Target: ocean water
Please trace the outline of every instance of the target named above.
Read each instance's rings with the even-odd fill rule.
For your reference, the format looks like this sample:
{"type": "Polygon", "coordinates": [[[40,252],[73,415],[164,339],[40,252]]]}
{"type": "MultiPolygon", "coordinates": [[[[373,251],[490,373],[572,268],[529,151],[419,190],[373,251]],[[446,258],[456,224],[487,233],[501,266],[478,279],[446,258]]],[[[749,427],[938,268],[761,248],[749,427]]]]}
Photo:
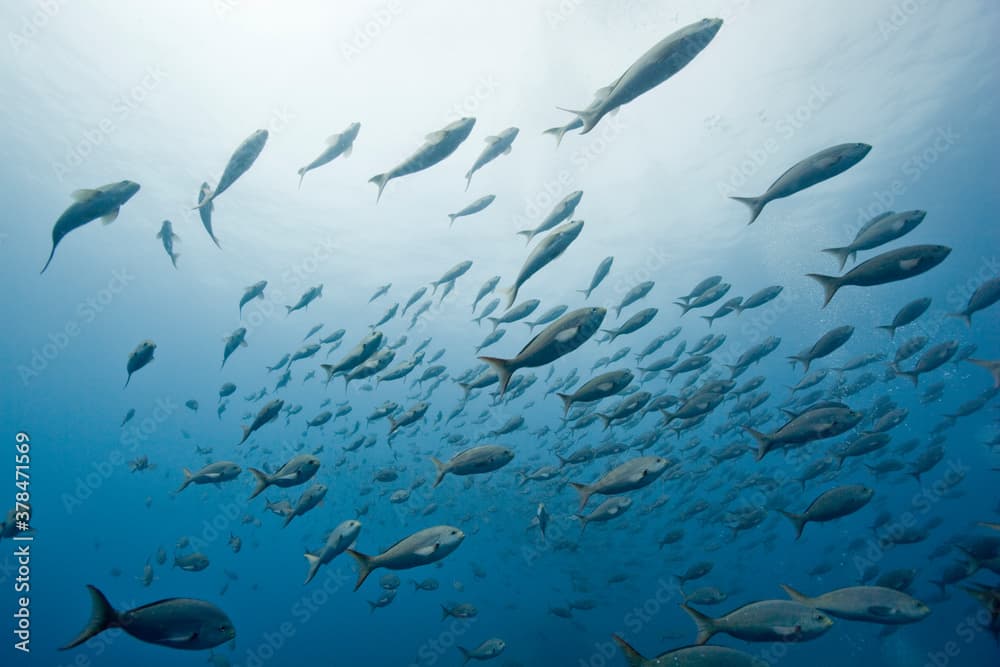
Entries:
{"type": "MultiPolygon", "coordinates": [[[[918,570],[909,593],[931,607],[931,615],[883,636],[883,625],[839,619],[822,637],[800,643],[751,643],[721,634],[712,639],[776,665],[995,665],[1000,653],[983,608],[959,586],[999,584],[988,569],[943,588],[932,582],[967,557],[950,543],[997,555],[997,534],[976,522],[998,522],[997,401],[940,428],[946,414],[991,390],[990,375],[967,362],[946,363],[914,385],[885,371],[902,342],[915,336],[976,346],[975,358],[998,358],[1000,306],[977,312],[968,328],[956,317],[976,288],[1000,275],[996,40],[1000,11],[994,2],[921,0],[821,2],[554,0],[481,3],[179,1],[159,4],[12,0],[0,7],[8,49],[0,70],[5,211],[0,237],[5,305],[0,510],[15,507],[16,434],[29,436],[30,541],[0,540],[3,665],[204,665],[210,654],[153,646],[112,628],[70,651],[58,652],[87,623],[91,583],[120,611],[175,596],[206,600],[226,611],[237,638],[212,650],[217,665],[461,665],[461,652],[493,637],[506,643],[493,665],[626,665],[610,637],[618,633],[648,658],[695,641],[675,575],[704,560],[715,567],[684,590],[711,584],[729,595],[722,604],[698,607],[714,617],[753,601],[785,598],[779,583],[816,595],[903,567],[918,570]],[[689,376],[643,375],[635,355],[657,336],[682,329],[645,363],[667,356],[684,340],[688,354],[708,332],[727,336],[696,384],[730,377],[726,365],[769,336],[781,337],[779,348],[735,381],[762,375],[769,397],[749,415],[768,434],[788,419],[778,410],[804,373],[786,360],[842,324],[856,328],[846,344],[810,368],[836,369],[859,354],[880,353],[887,359],[843,374],[848,384],[871,372],[873,384],[845,398],[832,370],[815,400],[839,400],[866,414],[886,397],[908,412],[886,447],[800,485],[802,470],[851,438],[854,431],[755,461],[732,400],[678,435],[657,414],[572,429],[553,390],[575,370],[580,384],[605,370],[632,369],[631,390],[679,395],[689,376]],[[530,320],[556,305],[608,307],[604,326],[617,326],[644,307],[659,309],[651,324],[603,345],[598,334],[553,364],[514,373],[537,378],[523,393],[476,390],[465,404],[455,380],[481,372],[475,349],[492,327],[470,321],[476,292],[494,274],[506,288],[544,235],[526,247],[522,235],[574,189],[585,193],[573,216],[586,226],[564,254],[526,281],[517,298],[542,301],[530,320]],[[827,307],[810,273],[838,274],[836,261],[820,249],[844,245],[877,213],[927,210],[926,220],[906,236],[858,258],[917,243],[950,246],[946,261],[920,276],[881,286],[844,288],[827,307]],[[381,594],[379,569],[354,593],[355,561],[342,553],[305,586],[305,551],[319,549],[328,531],[366,507],[355,549],[375,554],[416,530],[440,524],[461,528],[465,541],[440,563],[402,571],[398,597],[385,609],[368,606],[381,594]],[[559,145],[542,131],[574,119],[556,106],[579,109],[661,38],[705,17],[725,21],[712,42],[676,75],[604,118],[589,133],[568,132],[559,145]],[[401,363],[429,338],[424,361],[404,381],[328,383],[320,364],[339,361],[389,309],[466,259],[473,264],[442,300],[440,288],[379,327],[401,363]],[[625,493],[633,505],[623,516],[581,531],[571,481],[588,483],[634,456],[646,437],[673,466],[651,485],[625,493]],[[758,196],[791,165],[831,145],[870,143],[871,153],[842,174],[766,206],[755,224],[731,195],[758,196]],[[65,236],[43,275],[53,225],[78,190],[125,179],[142,186],[110,226],[94,221],[65,236]],[[438,165],[391,182],[378,202],[369,178],[401,162],[433,132],[463,117],[476,118],[470,137],[438,165]],[[201,182],[216,184],[234,149],[258,128],[270,133],[258,160],[214,204],[215,247],[193,209],[201,182]],[[873,500],[851,516],[806,527],[800,540],[778,509],[801,512],[821,493],[843,483],[873,488],[873,500]],[[513,449],[514,461],[489,475],[446,477],[435,489],[432,461],[487,442],[513,449]],[[273,470],[293,456],[318,450],[321,467],[311,482],[251,499],[251,466],[273,470]],[[343,344],[294,363],[286,388],[267,370],[320,323],[318,338],[344,328],[343,344]],[[609,441],[625,445],[624,453],[562,468],[554,480],[521,484],[520,474],[609,441]],[[284,528],[264,500],[296,499],[315,481],[329,487],[323,503],[284,528]],[[723,300],[683,316],[674,302],[711,274],[733,285],[723,300]],[[426,417],[388,440],[388,421],[366,419],[385,400],[407,407],[427,400],[426,417]],[[218,460],[235,460],[244,470],[235,481],[176,490],[189,470],[218,460]],[[771,284],[785,287],[771,303],[709,324],[698,316],[771,284]],[[353,121],[361,125],[352,153],[304,175],[295,174],[353,121]],[[513,148],[464,181],[487,136],[518,126],[513,148]],[[273,397],[303,409],[264,426],[240,446],[241,429],[273,397]],[[879,512],[889,512],[888,530],[930,526],[921,540],[888,548],[871,528],[879,512]],[[877,327],[920,296],[932,298],[929,310],[892,339],[877,327]],[[940,433],[944,459],[918,481],[906,472],[940,433]],[[156,343],[155,360],[125,382],[128,355],[146,338],[156,343]],[[603,257],[614,256],[610,274],[586,301],[580,292],[603,257]],[[173,556],[196,550],[211,560],[201,573],[172,568],[173,556]],[[644,280],[656,283],[648,295],[615,318],[614,305],[644,280]],[[491,206],[450,226],[446,215],[489,193],[491,206]],[[733,536],[732,512],[763,510],[762,523],[733,536]],[[439,349],[447,380],[413,386],[439,349]],[[178,235],[176,269],[156,235],[165,219],[178,235]],[[441,619],[441,604],[475,604],[472,620],[441,619]],[[242,325],[247,338],[220,370],[225,338],[242,325]],[[264,297],[237,309],[245,287],[267,279],[264,297]],[[352,411],[307,430],[307,419],[346,404],[352,411]],[[285,314],[307,288],[324,285],[309,308],[285,314]],[[531,523],[540,502],[551,516],[545,541],[531,523]],[[905,468],[876,477],[866,467],[892,458],[905,468]],[[749,451],[730,461],[711,457],[735,442],[749,451]],[[238,386],[220,416],[218,390],[226,381],[238,386]],[[628,346],[625,356],[602,370],[594,362],[628,346]],[[943,396],[924,405],[921,394],[940,381],[943,396]],[[516,416],[525,424],[510,434],[491,434],[516,416]],[[436,591],[415,591],[411,579],[440,581],[436,591]],[[143,455],[155,468],[131,473],[128,463],[143,455]],[[26,545],[31,556],[19,575],[15,550],[26,545]],[[390,503],[392,492],[413,488],[406,503],[390,503]],[[139,580],[148,561],[156,577],[147,588],[139,580]],[[373,479],[388,467],[399,475],[392,483],[373,479]],[[684,531],[677,543],[659,544],[672,529],[684,531]],[[373,446],[344,449],[367,435],[373,446]],[[568,619],[551,611],[577,605],[568,619]]],[[[539,330],[514,322],[485,354],[512,358],[539,330]]],[[[583,410],[606,413],[620,399],[607,397],[583,410]]]]}

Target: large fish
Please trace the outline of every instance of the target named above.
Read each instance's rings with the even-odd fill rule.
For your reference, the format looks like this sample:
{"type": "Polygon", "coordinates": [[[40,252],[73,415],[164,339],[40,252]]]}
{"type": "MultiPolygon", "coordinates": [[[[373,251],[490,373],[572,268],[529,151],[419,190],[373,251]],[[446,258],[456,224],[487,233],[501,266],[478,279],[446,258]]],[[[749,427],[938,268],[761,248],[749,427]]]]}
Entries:
{"type": "Polygon", "coordinates": [[[254,432],[277,418],[281,409],[284,405],[283,399],[274,399],[265,405],[254,419],[250,426],[242,426],[243,432],[243,437],[239,444],[243,444],[250,436],[254,432]]]}
{"type": "Polygon", "coordinates": [[[671,464],[667,459],[657,456],[646,456],[631,459],[621,464],[605,474],[596,481],[590,484],[576,483],[569,483],[579,493],[579,502],[578,511],[582,511],[592,495],[616,495],[642,488],[652,483],[662,475],[671,464]]]}
{"type": "Polygon", "coordinates": [[[922,274],[940,264],[952,252],[950,247],[939,245],[917,245],[892,250],[872,258],[854,267],[847,273],[839,277],[816,274],[806,274],[820,283],[824,290],[824,308],[841,287],[850,285],[855,286],[874,286],[902,280],[922,274]]]}
{"type": "Polygon", "coordinates": [[[230,158],[215,190],[202,197],[200,192],[198,205],[193,208],[200,209],[211,206],[215,199],[233,185],[233,183],[249,169],[260,154],[264,147],[269,135],[267,129],[261,129],[254,132],[239,145],[230,158]]]}
{"type": "Polygon", "coordinates": [[[748,224],[752,224],[760,214],[766,204],[777,199],[787,197],[833,177],[847,170],[858,163],[868,154],[872,147],[863,143],[848,143],[830,147],[816,153],[795,164],[770,185],[765,193],[757,197],[745,197],[731,196],[730,198],[745,204],[751,211],[751,217],[748,224]]]}
{"type": "Polygon", "coordinates": [[[841,271],[850,257],[853,261],[858,251],[872,249],[899,238],[916,228],[924,219],[927,211],[917,210],[912,210],[899,213],[890,213],[877,217],[859,232],[854,240],[848,246],[823,249],[823,252],[831,254],[838,259],[841,271]]]}
{"type": "Polygon", "coordinates": [[[464,539],[465,535],[460,529],[445,524],[421,530],[399,541],[380,554],[372,556],[350,549],[346,550],[357,562],[359,569],[358,579],[353,590],[357,590],[375,569],[384,568],[395,570],[409,569],[439,561],[457,549],[464,539]]]}
{"type": "Polygon", "coordinates": [[[583,228],[584,222],[580,220],[575,220],[558,227],[539,244],[529,255],[519,272],[512,286],[502,291],[507,297],[507,308],[511,307],[516,299],[520,287],[532,276],[561,255],[579,235],[583,228]]]}
{"type": "Polygon", "coordinates": [[[248,469],[255,479],[256,485],[249,499],[251,500],[271,486],[276,486],[280,488],[287,488],[305,483],[315,475],[320,466],[320,461],[316,456],[309,454],[302,454],[294,457],[272,474],[267,473],[256,468],[250,467],[248,469]]]}
{"type": "Polygon", "coordinates": [[[463,476],[493,472],[507,465],[514,457],[514,452],[508,448],[496,445],[482,445],[459,452],[446,462],[441,461],[435,457],[431,458],[437,472],[432,488],[437,487],[448,473],[463,476]]]}
{"type": "Polygon", "coordinates": [[[857,586],[838,589],[816,597],[809,597],[786,585],[781,585],[782,589],[795,601],[843,619],[889,625],[909,624],[922,620],[932,612],[927,605],[903,592],[889,588],[876,586],[857,586]]]}
{"type": "Polygon", "coordinates": [[[526,237],[526,244],[530,243],[533,238],[539,234],[555,227],[572,216],[584,193],[578,190],[570,193],[556,204],[547,216],[533,229],[523,230],[516,233],[526,237]]]}
{"type": "Polygon", "coordinates": [[[611,637],[623,652],[628,667],[767,667],[770,663],[732,648],[717,646],[691,646],[671,650],[651,659],[645,657],[618,635],[611,637]]]}
{"type": "Polygon", "coordinates": [[[236,635],[232,622],[222,610],[210,603],[201,600],[185,598],[170,598],[151,603],[123,612],[116,611],[101,591],[88,584],[92,607],[90,618],[85,628],[70,642],[59,649],[66,650],[76,647],[109,628],[121,628],[128,634],[144,642],[177,649],[196,650],[210,649],[234,639],[236,635]]]}
{"type": "Polygon", "coordinates": [[[482,361],[488,363],[496,372],[499,378],[499,390],[502,397],[512,376],[517,369],[541,366],[550,363],[576,349],[593,336],[601,325],[607,310],[598,306],[571,311],[548,326],[528,342],[525,346],[514,358],[506,359],[494,357],[478,357],[482,361]]]}
{"type": "Polygon", "coordinates": [[[305,557],[310,565],[304,584],[308,584],[314,577],[320,566],[327,564],[354,544],[363,525],[355,520],[346,520],[337,526],[329,535],[324,545],[317,553],[305,552],[305,557]]]}
{"type": "Polygon", "coordinates": [[[91,189],[82,189],[74,191],[70,197],[75,201],[58,218],[52,230],[52,248],[48,259],[40,273],[44,273],[51,262],[58,244],[68,233],[100,217],[103,224],[109,224],[117,218],[122,205],[138,192],[140,188],[139,184],[128,180],[118,182],[91,189]]]}
{"type": "Polygon", "coordinates": [[[386,172],[375,175],[368,181],[376,184],[378,188],[377,202],[379,201],[386,185],[390,180],[426,169],[440,162],[452,154],[468,137],[472,130],[475,123],[475,118],[464,117],[451,123],[442,129],[428,134],[425,142],[415,153],[398,165],[386,172]]]}
{"type": "Polygon", "coordinates": [[[305,174],[309,171],[324,165],[330,162],[341,155],[349,158],[353,149],[353,144],[360,130],[360,123],[353,122],[342,133],[331,135],[326,141],[327,146],[321,154],[311,162],[298,170],[300,188],[305,174]]]}
{"type": "Polygon", "coordinates": [[[598,91],[590,106],[582,110],[562,109],[577,115],[583,124],[581,134],[589,133],[605,115],[656,87],[677,73],[692,61],[713,39],[723,24],[722,19],[703,19],[671,34],[656,44],[633,64],[611,85],[598,91]]]}

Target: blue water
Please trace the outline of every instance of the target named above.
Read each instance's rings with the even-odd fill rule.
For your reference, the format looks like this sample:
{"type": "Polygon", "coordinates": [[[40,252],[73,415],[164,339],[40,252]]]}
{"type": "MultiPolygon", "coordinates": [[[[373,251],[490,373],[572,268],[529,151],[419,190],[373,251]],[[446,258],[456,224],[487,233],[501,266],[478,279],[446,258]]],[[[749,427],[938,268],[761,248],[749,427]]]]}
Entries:
{"type": "MultiPolygon", "coordinates": [[[[587,226],[567,253],[527,282],[518,298],[540,298],[538,314],[557,304],[614,306],[638,282],[655,280],[653,292],[611,325],[649,305],[660,309],[654,323],[607,346],[592,340],[554,364],[553,380],[575,369],[585,381],[595,360],[630,345],[624,368],[651,339],[679,325],[683,331],[647,361],[712,332],[728,335],[705,379],[767,336],[781,336],[780,348],[737,380],[765,374],[767,432],[783,423],[776,408],[802,374],[784,360],[838,325],[857,328],[847,345],[814,366],[832,368],[861,353],[894,354],[898,342],[915,335],[977,345],[976,357],[995,359],[1000,349],[1000,306],[976,314],[971,329],[944,314],[961,309],[976,286],[1000,274],[997,107],[999,10],[992,2],[695,2],[332,3],[72,3],[14,0],[0,9],[9,47],[0,72],[5,212],[0,238],[8,318],[2,342],[4,468],[0,510],[14,505],[14,434],[28,432],[31,442],[30,655],[14,649],[15,542],[0,540],[0,600],[4,617],[3,665],[203,665],[207,655],[148,645],[113,629],[67,653],[55,651],[83,627],[90,609],[84,584],[96,584],[119,610],[174,596],[208,599],[226,611],[238,629],[235,645],[214,650],[234,665],[336,664],[461,665],[459,650],[497,636],[507,643],[498,665],[624,665],[610,638],[618,632],[649,657],[694,641],[694,625],[680,609],[675,574],[704,559],[716,564],[704,583],[731,593],[710,615],[756,600],[782,598],[781,582],[812,594],[856,584],[864,567],[919,569],[912,592],[934,610],[927,619],[879,639],[880,626],[840,620],[824,637],[797,646],[750,644],[723,635],[711,640],[781,664],[992,665],[999,652],[970,595],[930,583],[960,552],[929,560],[929,553],[950,539],[989,535],[974,522],[998,520],[995,401],[946,430],[946,458],[919,483],[901,472],[876,479],[855,460],[830,479],[794,482],[801,469],[846,438],[815,442],[786,460],[779,451],[756,464],[749,455],[715,466],[707,453],[745,438],[738,429],[716,439],[731,402],[679,439],[665,431],[651,451],[677,461],[682,473],[630,494],[634,506],[623,518],[579,532],[575,494],[563,481],[590,481],[634,453],[565,468],[565,478],[518,486],[517,470],[559,463],[554,455],[613,439],[627,445],[660,426],[657,414],[627,426],[560,431],[561,403],[547,392],[548,368],[531,369],[539,379],[522,397],[494,406],[488,390],[474,396],[459,419],[443,423],[463,394],[452,380],[477,364],[473,350],[490,328],[469,322],[475,291],[494,273],[508,287],[528,253],[516,231],[535,226],[554,203],[576,188],[586,193],[575,214],[587,226]],[[320,364],[340,359],[388,308],[465,259],[474,266],[408,331],[410,313],[381,327],[390,342],[408,336],[397,363],[429,336],[428,356],[443,348],[449,378],[433,392],[426,420],[386,444],[387,422],[364,419],[382,401],[414,404],[413,376],[364,392],[365,381],[324,385],[320,364]],[[836,273],[836,263],[818,250],[848,243],[862,223],[883,210],[927,209],[925,222],[894,246],[936,242],[953,248],[946,261],[921,277],[876,288],[846,288],[823,310],[820,288],[804,273],[836,273]],[[368,504],[356,549],[374,554],[415,530],[440,523],[462,527],[466,541],[440,564],[400,573],[403,585],[391,606],[369,613],[382,569],[353,593],[354,563],[341,555],[305,587],[305,549],[318,549],[327,531],[368,504]],[[542,130],[571,120],[554,106],[578,108],[664,35],[706,16],[725,19],[717,38],[685,70],[582,135],[568,133],[558,150],[542,130]],[[324,504],[286,527],[255,498],[246,466],[278,466],[301,448],[323,449],[317,480],[330,487],[324,504]],[[824,147],[862,141],[875,147],[861,163],[830,181],[768,206],[753,227],[731,195],[758,195],[789,166],[824,147]],[[807,526],[801,541],[778,513],[733,540],[722,513],[758,505],[801,511],[822,491],[841,483],[865,483],[876,491],[873,503],[841,521],[807,526]],[[434,473],[429,456],[450,457],[454,434],[511,447],[516,459],[496,474],[421,486],[404,505],[390,505],[388,494],[434,473]],[[111,226],[92,223],[66,236],[43,277],[53,226],[73,191],[123,179],[143,186],[111,226]],[[265,371],[318,324],[347,331],[340,349],[295,363],[290,384],[275,395],[303,411],[265,426],[240,447],[241,428],[271,396],[279,374],[265,371]],[[772,283],[786,287],[776,301],[712,325],[670,303],[712,273],[723,275],[743,297],[772,283]],[[409,155],[427,134],[464,115],[477,118],[471,137],[441,165],[391,182],[378,205],[368,179],[409,155]],[[256,164],[215,205],[216,249],[192,210],[200,182],[218,178],[233,148],[258,127],[271,135],[256,164]],[[924,541],[857,559],[880,510],[941,522],[924,541]],[[356,121],[363,125],[352,154],[308,174],[298,190],[296,170],[321,152],[324,139],[356,121]],[[235,459],[245,470],[235,482],[171,492],[207,459],[235,459]],[[491,135],[512,124],[521,130],[511,153],[482,168],[465,193],[464,174],[491,135]],[[931,296],[931,310],[891,341],[881,330],[903,303],[931,296]],[[203,573],[169,568],[177,541],[185,536],[212,561],[203,573]],[[127,355],[147,337],[157,343],[156,358],[123,388],[127,355]],[[327,397],[353,410],[320,429],[303,430],[327,397]],[[493,206],[448,228],[446,215],[489,192],[498,196],[493,206]],[[586,303],[578,292],[605,256],[616,258],[610,275],[586,303]],[[473,621],[440,621],[440,603],[472,602],[480,611],[473,621]],[[176,270],[155,235],[165,218],[180,236],[176,270]],[[147,589],[136,579],[161,545],[169,557],[147,589]],[[246,325],[247,341],[221,369],[223,338],[246,325]],[[324,295],[306,310],[286,316],[285,306],[319,283],[324,295]],[[540,501],[553,516],[546,544],[529,524],[540,501]],[[236,310],[245,286],[267,279],[266,297],[236,310]],[[583,598],[598,604],[565,620],[548,611],[583,598]],[[223,381],[239,387],[220,419],[214,414],[223,381]],[[526,427],[495,439],[487,434],[519,414],[526,427]],[[343,453],[344,445],[367,433],[379,438],[374,447],[343,453]],[[156,469],[130,474],[126,461],[146,454],[156,469]],[[409,579],[438,578],[439,590],[414,592],[409,579]],[[677,527],[686,532],[680,543],[658,549],[663,534],[677,527]],[[396,465],[397,482],[373,482],[375,470],[396,465]],[[943,496],[932,490],[957,472],[965,476],[943,496]],[[684,522],[679,515],[700,500],[709,508],[684,522]],[[392,282],[388,295],[368,304],[375,287],[392,282]],[[243,399],[263,386],[270,396],[255,404],[243,399]],[[833,569],[818,578],[807,573],[823,560],[833,569]],[[244,540],[239,554],[226,544],[231,532],[244,540]]],[[[917,437],[924,446],[944,414],[991,387],[988,373],[967,363],[947,364],[913,387],[904,378],[884,381],[881,363],[867,368],[881,380],[845,401],[862,412],[885,394],[910,412],[889,447],[917,437]],[[934,381],[947,384],[942,400],[925,406],[917,399],[934,381]]],[[[515,323],[489,353],[512,357],[529,339],[526,327],[515,323]]],[[[658,376],[641,387],[657,395],[681,389],[658,376]]],[[[296,500],[304,487],[263,496],[296,500]]],[[[971,580],[997,586],[997,577],[983,571],[971,580]]]]}

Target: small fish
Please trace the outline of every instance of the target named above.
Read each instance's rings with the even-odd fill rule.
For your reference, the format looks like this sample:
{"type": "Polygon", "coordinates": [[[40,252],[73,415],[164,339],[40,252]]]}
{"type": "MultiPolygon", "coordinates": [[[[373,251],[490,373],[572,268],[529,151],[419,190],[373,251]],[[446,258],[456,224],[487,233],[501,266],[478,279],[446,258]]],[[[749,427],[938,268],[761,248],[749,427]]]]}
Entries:
{"type": "Polygon", "coordinates": [[[487,208],[495,200],[496,196],[492,194],[488,194],[478,199],[469,204],[455,213],[448,214],[450,222],[449,227],[453,225],[456,219],[477,213],[487,208]]]}
{"type": "Polygon", "coordinates": [[[309,171],[329,163],[341,155],[349,158],[353,149],[353,144],[360,130],[360,123],[353,122],[342,133],[332,135],[326,139],[327,146],[320,155],[311,162],[298,170],[300,188],[305,175],[309,171]]]}
{"type": "Polygon", "coordinates": [[[318,286],[310,288],[304,292],[298,301],[293,306],[286,306],[287,312],[286,314],[289,315],[293,312],[305,308],[316,299],[322,296],[323,284],[316,285],[318,286]]]}
{"type": "Polygon", "coordinates": [[[451,123],[444,128],[427,135],[425,143],[412,155],[395,167],[386,172],[375,175],[369,181],[378,187],[377,203],[379,201],[386,186],[390,180],[426,169],[440,162],[452,154],[469,136],[476,122],[475,118],[464,117],[451,123]]]}
{"type": "Polygon", "coordinates": [[[163,220],[160,231],[157,233],[156,238],[161,239],[163,246],[175,269],[177,268],[176,261],[180,254],[174,252],[174,241],[181,239],[173,232],[170,220],[163,220]]]}
{"type": "Polygon", "coordinates": [[[608,256],[601,261],[596,268],[593,276],[587,289],[577,291],[584,294],[584,300],[588,299],[591,294],[603,281],[609,273],[614,260],[614,256],[608,256]]]}
{"type": "Polygon", "coordinates": [[[268,138],[268,130],[259,128],[239,145],[230,158],[216,188],[202,199],[201,197],[195,209],[201,209],[212,205],[215,199],[235,183],[253,164],[262,151],[268,138]]]}
{"type": "Polygon", "coordinates": [[[239,305],[240,318],[242,318],[242,308],[250,301],[257,298],[263,298],[263,292],[268,283],[266,280],[261,280],[245,289],[244,293],[240,300],[239,305]]]}
{"type": "Polygon", "coordinates": [[[156,344],[150,340],[143,340],[129,355],[127,361],[126,367],[128,375],[125,387],[129,384],[132,374],[144,367],[154,360],[154,353],[156,349],[156,344]]]}
{"type": "Polygon", "coordinates": [[[476,159],[472,166],[465,175],[467,181],[466,190],[467,192],[471,181],[472,177],[477,171],[490,162],[502,155],[508,155],[511,151],[512,145],[519,133],[518,127],[508,127],[496,135],[487,136],[485,139],[487,145],[476,159]]]}
{"type": "Polygon", "coordinates": [[[523,230],[516,233],[526,237],[526,246],[536,236],[555,227],[572,216],[575,210],[582,198],[583,192],[578,190],[570,193],[556,204],[550,213],[533,229],[523,230]]]}
{"type": "Polygon", "coordinates": [[[248,347],[245,338],[247,331],[245,327],[239,327],[228,337],[223,339],[225,343],[224,350],[224,357],[220,369],[223,368],[227,360],[236,349],[240,347],[248,347]]]}

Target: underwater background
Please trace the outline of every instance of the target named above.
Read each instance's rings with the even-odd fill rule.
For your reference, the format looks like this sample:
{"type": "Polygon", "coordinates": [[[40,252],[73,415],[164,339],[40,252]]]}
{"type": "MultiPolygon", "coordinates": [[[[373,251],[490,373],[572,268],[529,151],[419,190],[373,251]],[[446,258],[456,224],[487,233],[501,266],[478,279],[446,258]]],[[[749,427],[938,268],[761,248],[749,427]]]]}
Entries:
{"type": "MultiPolygon", "coordinates": [[[[854,325],[852,339],[813,367],[837,368],[856,355],[883,353],[890,361],[902,340],[918,335],[976,345],[975,357],[994,360],[1000,350],[1000,308],[978,312],[968,328],[955,317],[978,286],[1000,275],[998,112],[1000,6],[990,1],[763,1],[263,2],[232,0],[137,3],[12,0],[0,8],[9,48],[0,69],[5,205],[0,241],[8,317],[2,339],[4,468],[13,471],[15,433],[31,439],[31,653],[16,651],[14,633],[4,632],[3,665],[203,665],[209,653],[172,651],[111,630],[68,652],[57,652],[87,621],[86,583],[99,587],[119,611],[176,595],[205,599],[225,610],[238,630],[235,645],[215,648],[216,664],[461,665],[460,651],[497,636],[507,644],[496,665],[625,665],[610,636],[617,632],[649,658],[696,638],[674,575],[703,560],[715,565],[704,580],[730,597],[702,610],[715,616],[750,601],[784,598],[779,583],[813,594],[860,583],[867,568],[918,570],[911,593],[932,607],[930,617],[881,637],[883,626],[838,620],[825,636],[799,644],[748,643],[721,634],[712,640],[779,665],[993,665],[1000,653],[976,600],[956,586],[932,584],[963,552],[930,556],[942,543],[990,537],[976,522],[998,522],[997,400],[945,428],[945,459],[918,481],[903,471],[874,476],[858,460],[800,487],[800,471],[845,438],[812,443],[795,454],[715,462],[709,454],[736,441],[756,446],[739,428],[715,435],[730,417],[728,401],[696,429],[674,435],[655,413],[624,425],[570,429],[551,387],[573,371],[589,380],[595,360],[630,345],[620,363],[643,379],[636,356],[654,337],[682,328],[651,360],[711,333],[727,335],[705,377],[730,377],[724,366],[771,335],[781,346],[736,382],[764,374],[768,433],[785,422],[778,406],[804,374],[785,360],[835,326],[854,325]],[[529,251],[516,232],[536,226],[560,199],[577,189],[585,193],[575,213],[587,226],[566,253],[525,284],[518,297],[555,305],[608,307],[604,327],[621,325],[612,310],[638,283],[656,282],[640,306],[660,309],[652,324],[605,345],[593,340],[535,373],[539,381],[514,400],[493,400],[493,386],[464,398],[454,379],[479,366],[475,349],[492,327],[470,321],[477,290],[493,274],[509,287],[529,251]],[[473,267],[411,324],[412,310],[380,326],[402,362],[425,338],[450,377],[432,392],[425,421],[387,441],[388,422],[366,417],[387,399],[410,407],[433,381],[410,387],[428,363],[400,382],[324,382],[322,364],[338,361],[389,308],[466,259],[473,267]],[[927,274],[881,287],[845,287],[828,306],[808,273],[836,273],[837,262],[818,250],[843,245],[875,214],[910,209],[929,212],[903,244],[942,243],[953,251],[927,274]],[[372,610],[382,569],[354,593],[354,560],[341,554],[306,585],[304,551],[320,548],[326,532],[367,505],[356,549],[374,554],[421,527],[459,525],[467,538],[437,566],[398,572],[403,585],[392,605],[372,610]],[[610,439],[631,446],[647,435],[680,470],[630,494],[634,507],[621,518],[580,531],[571,481],[592,482],[628,454],[565,466],[556,480],[522,484],[517,474],[610,439]],[[715,40],[682,71],[585,134],[567,133],[559,146],[541,131],[573,119],[555,106],[576,108],[665,35],[708,16],[725,21],[715,40]],[[730,195],[758,195],[789,166],[829,145],[868,142],[872,153],[846,173],[768,207],[754,225],[730,195]],[[270,468],[319,447],[325,502],[283,529],[262,498],[297,500],[303,488],[271,489],[250,502],[250,466],[270,468]],[[45,275],[37,275],[51,247],[51,227],[77,190],[124,179],[142,184],[114,223],[87,225],[64,239],[45,275]],[[428,134],[464,116],[477,119],[470,139],[440,165],[390,183],[378,204],[369,178],[409,155],[428,134]],[[744,296],[769,285],[785,286],[775,301],[711,325],[672,303],[714,273],[744,296]],[[233,148],[259,127],[269,129],[268,145],[249,171],[214,206],[215,248],[194,209],[200,182],[217,178],[233,148]],[[776,508],[800,511],[833,483],[863,483],[876,491],[872,503],[850,517],[806,527],[801,540],[776,508]],[[432,455],[445,460],[465,446],[495,441],[515,451],[514,461],[490,476],[433,480],[432,455]],[[266,371],[320,322],[319,337],[344,328],[343,346],[294,363],[289,384],[275,392],[280,373],[266,371]],[[879,549],[870,527],[880,511],[935,524],[920,542],[879,549]],[[362,125],[352,153],[300,178],[295,173],[352,121],[362,125]],[[189,470],[225,458],[244,467],[236,481],[175,491],[189,470]],[[511,125],[521,129],[511,151],[464,182],[485,138],[511,125]],[[241,428],[274,396],[304,409],[265,426],[240,446],[241,428]],[[931,297],[930,311],[892,338],[876,328],[916,297],[931,297]],[[764,522],[734,537],[723,513],[759,506],[768,510],[764,522]],[[155,360],[125,383],[127,355],[145,338],[156,342],[155,360]],[[326,398],[352,410],[319,428],[305,428],[326,398]],[[201,573],[172,568],[173,555],[196,550],[212,560],[201,573]],[[490,192],[495,204],[448,227],[448,214],[490,192]],[[156,235],[165,219],[179,236],[175,269],[156,235]],[[604,257],[614,256],[611,273],[586,301],[581,293],[604,257]],[[247,339],[220,370],[224,339],[242,325],[247,339]],[[441,619],[441,604],[474,603],[474,619],[441,619]],[[322,283],[323,295],[304,310],[285,314],[304,291],[322,283]],[[531,522],[540,501],[552,516],[545,541],[531,522]],[[244,289],[267,279],[264,297],[237,308],[244,289]],[[400,505],[388,498],[420,477],[429,480],[400,505]],[[226,381],[238,387],[220,416],[218,389],[226,381]],[[525,426],[508,435],[489,435],[519,415],[525,426]],[[410,579],[438,578],[436,591],[415,591],[410,579]],[[551,612],[581,600],[594,602],[564,618],[551,612]],[[142,455],[156,468],[132,473],[128,462],[142,455]],[[369,434],[375,445],[345,452],[347,443],[369,434]],[[149,561],[157,578],[146,588],[138,579],[149,561]],[[399,472],[394,483],[372,479],[388,466],[399,472]],[[675,528],[685,531],[678,543],[659,544],[675,528]],[[244,399],[266,386],[264,401],[244,399]],[[700,500],[708,509],[683,517],[700,500]]],[[[891,442],[929,441],[944,415],[991,389],[990,374],[968,363],[946,363],[915,387],[904,378],[885,379],[885,361],[868,368],[879,379],[844,402],[864,412],[882,395],[910,411],[891,442]],[[921,404],[923,389],[944,381],[941,399],[921,404]]],[[[13,629],[15,542],[0,539],[0,609],[13,629]]],[[[512,358],[531,337],[515,322],[487,354],[512,358]]],[[[658,375],[641,384],[655,396],[678,391],[685,381],[658,375]]],[[[1,472],[0,509],[14,507],[14,473],[1,472]]],[[[997,587],[997,576],[984,569],[969,580],[997,587]]]]}

